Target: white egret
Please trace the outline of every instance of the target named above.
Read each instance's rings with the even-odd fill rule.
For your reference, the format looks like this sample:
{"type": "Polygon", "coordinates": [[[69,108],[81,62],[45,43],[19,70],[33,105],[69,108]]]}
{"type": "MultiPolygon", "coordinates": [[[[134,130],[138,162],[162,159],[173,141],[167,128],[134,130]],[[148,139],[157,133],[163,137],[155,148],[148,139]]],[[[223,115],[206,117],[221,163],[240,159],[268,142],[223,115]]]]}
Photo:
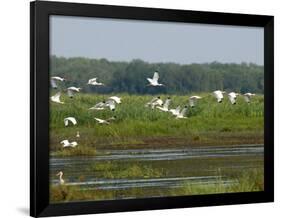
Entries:
{"type": "Polygon", "coordinates": [[[158,84],[159,77],[159,73],[158,72],[154,72],[153,78],[147,78],[147,79],[149,82],[148,86],[165,86],[163,84],[159,83],[158,84]]]}
{"type": "Polygon", "coordinates": [[[112,96],[108,98],[112,100],[113,100],[118,104],[122,103],[121,102],[121,98],[116,96],[112,96]]]}
{"type": "Polygon", "coordinates": [[[68,117],[64,119],[64,122],[65,126],[68,126],[70,122],[74,125],[78,124],[77,123],[76,119],[73,117],[68,117]]]}
{"type": "Polygon", "coordinates": [[[67,88],[67,95],[71,98],[73,98],[74,94],[75,93],[80,92],[81,88],[74,87],[71,87],[67,88]]]}
{"type": "Polygon", "coordinates": [[[162,107],[159,106],[155,107],[161,110],[161,111],[168,112],[169,110],[169,106],[171,102],[171,100],[169,96],[165,101],[162,107]]]}
{"type": "Polygon", "coordinates": [[[64,179],[62,178],[63,176],[63,172],[61,171],[57,174],[55,175],[58,176],[59,176],[59,184],[62,185],[65,183],[64,179]]]}
{"type": "Polygon", "coordinates": [[[106,106],[106,102],[105,101],[101,101],[103,102],[100,102],[93,106],[94,107],[88,108],[91,110],[104,110],[106,106]]]}
{"type": "Polygon", "coordinates": [[[116,102],[114,100],[110,99],[111,100],[107,100],[105,103],[105,106],[109,107],[111,111],[114,111],[116,106],[116,102]]]}
{"type": "Polygon", "coordinates": [[[97,82],[97,78],[93,78],[88,80],[88,85],[99,86],[104,86],[104,84],[99,82],[97,82]]]}
{"type": "Polygon", "coordinates": [[[108,121],[98,118],[95,117],[94,119],[100,124],[110,124],[108,121]]]}
{"type": "Polygon", "coordinates": [[[189,99],[189,105],[192,107],[194,107],[197,101],[198,100],[202,98],[203,97],[197,96],[191,96],[189,99]]]}
{"type": "Polygon", "coordinates": [[[65,103],[60,100],[61,92],[59,92],[57,93],[53,96],[51,96],[51,101],[57,103],[63,104],[65,103]]]}
{"type": "Polygon", "coordinates": [[[80,135],[79,131],[77,131],[76,136],[78,139],[80,136],[80,135]]]}
{"type": "Polygon", "coordinates": [[[252,97],[256,95],[252,93],[246,93],[243,95],[246,102],[249,103],[250,103],[252,97]]]}
{"type": "Polygon", "coordinates": [[[173,115],[178,116],[180,113],[181,106],[179,106],[175,109],[170,109],[169,112],[171,112],[173,115]]]}
{"type": "Polygon", "coordinates": [[[162,106],[163,104],[163,99],[162,101],[159,95],[158,97],[154,98],[149,102],[146,104],[146,107],[151,106],[152,110],[153,109],[157,106],[162,106]]]}
{"type": "Polygon", "coordinates": [[[213,92],[214,97],[216,98],[218,103],[221,103],[224,97],[223,98],[223,94],[226,92],[219,90],[217,90],[213,92]]]}
{"type": "Polygon", "coordinates": [[[65,81],[65,79],[61,77],[56,76],[52,76],[54,77],[51,77],[51,81],[50,79],[52,88],[56,88],[54,89],[58,88],[57,82],[60,81],[60,82],[65,81]]]}
{"type": "Polygon", "coordinates": [[[228,97],[231,103],[231,104],[235,105],[236,103],[237,96],[240,94],[234,92],[230,92],[229,94],[228,92],[228,97]]]}
{"type": "Polygon", "coordinates": [[[112,120],[115,120],[117,118],[114,116],[110,118],[105,120],[98,118],[95,117],[94,119],[100,124],[108,124],[106,125],[110,124],[111,119],[112,120]]]}
{"type": "Polygon", "coordinates": [[[59,143],[63,145],[63,148],[70,147],[74,148],[75,147],[79,144],[75,141],[71,142],[71,144],[68,140],[64,140],[59,143]]]}
{"type": "Polygon", "coordinates": [[[187,117],[185,115],[187,111],[187,106],[185,106],[182,110],[176,117],[176,119],[186,119],[187,117]]]}
{"type": "Polygon", "coordinates": [[[100,102],[98,103],[94,106],[88,109],[91,110],[105,110],[107,106],[108,107],[109,107],[110,110],[114,111],[116,107],[116,102],[112,99],[108,99],[110,100],[100,102]]]}

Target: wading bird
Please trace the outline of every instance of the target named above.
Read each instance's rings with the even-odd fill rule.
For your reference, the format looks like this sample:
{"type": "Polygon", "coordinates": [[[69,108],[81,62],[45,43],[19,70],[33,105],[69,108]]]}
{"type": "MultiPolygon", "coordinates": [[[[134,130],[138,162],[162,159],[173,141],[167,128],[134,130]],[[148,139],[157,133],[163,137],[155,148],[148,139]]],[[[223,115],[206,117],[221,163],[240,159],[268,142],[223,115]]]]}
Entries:
{"type": "Polygon", "coordinates": [[[68,117],[64,119],[64,122],[65,126],[68,126],[70,122],[74,125],[78,124],[77,123],[76,119],[73,117],[68,117]]]}
{"type": "Polygon", "coordinates": [[[180,113],[181,106],[179,106],[175,109],[170,109],[169,112],[171,112],[174,116],[178,116],[180,113]]]}
{"type": "Polygon", "coordinates": [[[237,96],[240,94],[234,92],[230,92],[228,95],[229,101],[230,99],[231,104],[235,105],[236,103],[237,96]]]}
{"type": "Polygon", "coordinates": [[[88,109],[91,110],[105,110],[107,106],[108,107],[109,107],[110,110],[114,111],[116,107],[116,102],[112,99],[108,99],[110,100],[100,102],[98,103],[94,106],[88,109]]]}
{"type": "Polygon", "coordinates": [[[150,107],[149,106],[153,109],[157,106],[162,106],[163,104],[163,100],[161,100],[160,96],[157,97],[152,99],[150,102],[146,103],[146,107],[150,107]]]}
{"type": "Polygon", "coordinates": [[[186,119],[187,117],[185,115],[187,111],[187,106],[185,106],[182,110],[176,117],[176,119],[186,119]]]}
{"type": "Polygon", "coordinates": [[[110,99],[105,102],[105,106],[110,107],[108,108],[112,111],[114,111],[116,107],[116,102],[114,100],[110,99]]]}
{"type": "Polygon", "coordinates": [[[97,104],[90,108],[88,109],[91,110],[104,110],[106,106],[106,102],[104,101],[98,103],[97,104]]]}
{"type": "Polygon", "coordinates": [[[149,82],[148,86],[165,86],[163,84],[159,83],[158,84],[159,74],[158,72],[154,72],[153,78],[147,78],[147,79],[149,82]]]}
{"type": "Polygon", "coordinates": [[[165,101],[162,107],[159,106],[155,107],[161,110],[161,111],[168,112],[169,110],[169,106],[171,102],[171,100],[169,96],[165,101]]]}
{"type": "Polygon", "coordinates": [[[80,135],[79,131],[77,131],[76,136],[78,139],[80,136],[80,135]]]}
{"type": "Polygon", "coordinates": [[[214,97],[216,98],[218,103],[221,103],[224,97],[223,98],[223,94],[226,92],[223,91],[217,90],[213,92],[214,97]]]}
{"type": "Polygon", "coordinates": [[[102,83],[97,82],[97,78],[91,78],[93,79],[89,79],[87,84],[89,85],[98,86],[104,86],[104,84],[102,83]]]}
{"type": "Polygon", "coordinates": [[[191,96],[189,99],[189,105],[193,108],[195,105],[197,101],[198,100],[202,98],[203,97],[197,96],[191,96]]]}
{"type": "Polygon", "coordinates": [[[108,124],[106,125],[110,124],[111,119],[112,120],[115,120],[117,118],[114,116],[110,118],[105,120],[98,118],[95,117],[94,119],[100,124],[108,124]]]}
{"type": "Polygon", "coordinates": [[[243,95],[246,102],[249,103],[250,103],[252,97],[256,95],[251,93],[250,93],[246,93],[243,95]]]}
{"type": "Polygon", "coordinates": [[[59,176],[59,184],[62,185],[65,183],[64,179],[62,178],[63,176],[63,172],[61,171],[57,174],[55,175],[58,176],[59,176]]]}
{"type": "Polygon", "coordinates": [[[117,104],[121,104],[121,98],[116,96],[113,96],[109,97],[109,100],[114,100],[117,104]]]}
{"type": "Polygon", "coordinates": [[[60,81],[60,82],[65,81],[65,79],[61,77],[56,76],[54,76],[50,78],[52,79],[50,80],[51,82],[52,89],[53,88],[57,89],[58,87],[57,82],[60,81]]]}
{"type": "Polygon", "coordinates": [[[61,92],[56,93],[54,96],[51,96],[51,101],[57,103],[64,104],[64,102],[60,101],[61,92]]]}
{"type": "Polygon", "coordinates": [[[70,147],[74,148],[75,147],[79,144],[75,141],[71,142],[71,144],[68,140],[64,140],[59,143],[62,144],[63,144],[63,148],[70,147]]]}
{"type": "Polygon", "coordinates": [[[67,95],[71,98],[73,98],[74,94],[75,93],[80,92],[81,88],[72,87],[68,87],[70,88],[67,88],[67,95]]]}

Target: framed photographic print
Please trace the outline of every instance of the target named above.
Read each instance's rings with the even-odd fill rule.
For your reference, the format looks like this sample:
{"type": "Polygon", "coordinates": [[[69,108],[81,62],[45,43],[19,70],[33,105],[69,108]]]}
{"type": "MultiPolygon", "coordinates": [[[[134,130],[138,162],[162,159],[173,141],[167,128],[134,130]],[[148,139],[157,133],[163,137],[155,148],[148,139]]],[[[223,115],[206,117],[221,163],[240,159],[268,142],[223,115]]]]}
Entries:
{"type": "Polygon", "coordinates": [[[30,206],[31,216],[48,216],[189,207],[266,202],[273,202],[273,73],[274,68],[273,47],[273,16],[175,10],[36,1],[31,3],[31,40],[31,163],[30,206]]]}

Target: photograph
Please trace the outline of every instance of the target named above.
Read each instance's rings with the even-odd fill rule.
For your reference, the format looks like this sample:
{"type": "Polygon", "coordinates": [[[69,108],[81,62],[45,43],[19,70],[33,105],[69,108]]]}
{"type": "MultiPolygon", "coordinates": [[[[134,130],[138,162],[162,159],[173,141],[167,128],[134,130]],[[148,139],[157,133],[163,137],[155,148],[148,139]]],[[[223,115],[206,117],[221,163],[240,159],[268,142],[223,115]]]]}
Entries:
{"type": "Polygon", "coordinates": [[[49,38],[49,167],[49,200],[51,204],[71,202],[158,198],[164,197],[264,191],[264,31],[264,27],[177,22],[72,16],[50,15],[49,38]]]}

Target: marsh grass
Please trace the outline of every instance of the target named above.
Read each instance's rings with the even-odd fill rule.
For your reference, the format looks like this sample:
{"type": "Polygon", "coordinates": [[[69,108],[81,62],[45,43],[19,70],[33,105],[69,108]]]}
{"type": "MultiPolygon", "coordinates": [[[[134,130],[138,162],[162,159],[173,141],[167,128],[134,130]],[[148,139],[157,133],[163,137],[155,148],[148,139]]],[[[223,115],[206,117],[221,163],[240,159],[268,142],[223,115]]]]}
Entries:
{"type": "MultiPolygon", "coordinates": [[[[183,187],[183,188],[176,190],[175,193],[171,193],[172,195],[176,195],[180,193],[182,193],[185,195],[190,195],[194,194],[198,195],[203,194],[228,193],[237,192],[248,192],[263,191],[264,189],[264,174],[263,170],[259,169],[256,169],[252,170],[246,170],[230,177],[234,182],[233,184],[228,184],[226,185],[223,180],[219,178],[216,184],[205,185],[185,183],[183,187]]],[[[221,176],[221,172],[217,172],[219,173],[217,174],[221,176]]]]}
{"type": "Polygon", "coordinates": [[[116,162],[108,161],[104,162],[99,162],[92,165],[88,170],[97,172],[98,173],[100,177],[110,179],[132,179],[153,178],[157,178],[165,176],[165,170],[162,168],[155,168],[148,164],[141,164],[136,162],[132,163],[117,164],[116,162]]]}
{"type": "Polygon", "coordinates": [[[144,189],[136,188],[124,189],[116,190],[112,190],[90,189],[91,190],[83,189],[79,188],[81,187],[58,186],[51,186],[50,189],[51,193],[51,197],[50,202],[53,203],[60,203],[80,201],[88,201],[111,200],[123,199],[134,198],[146,198],[152,196],[165,196],[163,190],[159,189],[143,188],[144,189]]]}
{"type": "MultiPolygon", "coordinates": [[[[150,95],[140,95],[114,94],[122,98],[122,102],[113,113],[111,110],[97,111],[87,110],[97,103],[113,95],[89,94],[78,94],[72,100],[64,95],[61,100],[66,101],[64,105],[56,104],[51,102],[50,111],[50,147],[52,152],[57,155],[64,155],[64,152],[56,152],[60,147],[59,142],[64,139],[77,140],[80,147],[87,145],[95,149],[100,146],[107,145],[120,145],[123,149],[130,146],[145,144],[149,143],[153,145],[154,141],[150,139],[164,139],[160,142],[155,141],[157,145],[161,144],[169,138],[180,138],[185,139],[185,143],[190,143],[205,144],[210,142],[214,143],[222,141],[226,144],[232,144],[237,143],[241,139],[243,143],[263,143],[263,95],[255,96],[249,105],[244,101],[243,97],[239,97],[236,105],[231,105],[226,97],[223,103],[218,104],[212,95],[206,93],[192,93],[203,97],[198,103],[195,108],[189,108],[187,113],[188,119],[176,119],[169,113],[162,112],[156,109],[155,110],[145,107],[145,103],[149,102],[154,97],[150,95]],[[68,116],[72,116],[76,118],[78,122],[77,126],[64,127],[63,119],[68,116]],[[113,116],[118,117],[109,125],[100,125],[93,119],[96,117],[106,119],[113,116]],[[75,138],[76,131],[80,132],[81,138],[75,138]]],[[[170,95],[172,102],[170,108],[175,108],[179,105],[183,106],[188,104],[188,96],[180,96],[170,95]]],[[[169,95],[161,95],[161,99],[165,100],[169,95]]]]}

